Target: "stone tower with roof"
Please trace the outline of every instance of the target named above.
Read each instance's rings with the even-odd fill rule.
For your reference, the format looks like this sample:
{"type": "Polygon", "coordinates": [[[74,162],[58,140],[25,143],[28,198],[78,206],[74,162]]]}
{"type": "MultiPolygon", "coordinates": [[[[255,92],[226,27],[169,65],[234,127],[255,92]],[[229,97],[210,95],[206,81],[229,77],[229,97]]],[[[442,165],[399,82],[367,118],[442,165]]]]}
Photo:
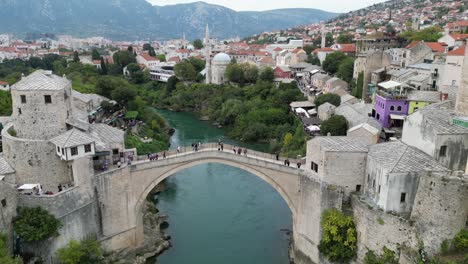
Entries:
{"type": "Polygon", "coordinates": [[[464,63],[462,69],[462,76],[457,96],[456,105],[456,113],[461,116],[468,117],[468,58],[468,45],[465,45],[465,56],[464,63]]]}
{"type": "Polygon", "coordinates": [[[54,137],[66,131],[67,129],[66,124],[71,116],[71,83],[68,79],[54,75],[51,71],[38,70],[26,77],[22,77],[20,81],[11,87],[13,110],[14,129],[18,137],[27,139],[40,140],[46,140],[54,137]]]}

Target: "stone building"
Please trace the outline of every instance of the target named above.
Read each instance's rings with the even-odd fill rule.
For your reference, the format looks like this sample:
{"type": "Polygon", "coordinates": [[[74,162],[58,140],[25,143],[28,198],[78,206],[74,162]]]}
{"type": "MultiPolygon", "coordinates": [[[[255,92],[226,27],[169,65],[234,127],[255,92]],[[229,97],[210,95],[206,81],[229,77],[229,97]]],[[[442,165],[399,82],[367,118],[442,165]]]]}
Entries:
{"type": "Polygon", "coordinates": [[[354,67],[353,78],[357,80],[359,76],[359,74],[363,73],[363,99],[369,98],[371,95],[368,86],[371,82],[371,77],[373,72],[379,69],[391,66],[392,59],[390,54],[381,50],[375,51],[369,51],[365,53],[360,53],[355,61],[354,67]]]}

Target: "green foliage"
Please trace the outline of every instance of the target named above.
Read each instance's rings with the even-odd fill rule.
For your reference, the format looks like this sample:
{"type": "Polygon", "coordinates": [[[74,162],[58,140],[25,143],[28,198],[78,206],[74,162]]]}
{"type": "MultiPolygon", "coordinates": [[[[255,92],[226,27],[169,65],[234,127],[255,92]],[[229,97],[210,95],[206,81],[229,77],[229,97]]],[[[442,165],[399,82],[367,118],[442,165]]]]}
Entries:
{"type": "Polygon", "coordinates": [[[166,55],[164,54],[160,54],[156,55],[156,57],[159,61],[164,62],[166,61],[166,55]]]}
{"type": "Polygon", "coordinates": [[[398,264],[398,258],[397,258],[395,253],[384,246],[383,251],[383,255],[381,256],[376,255],[372,250],[369,250],[366,254],[364,260],[364,264],[398,264]]]}
{"type": "Polygon", "coordinates": [[[203,48],[203,44],[201,40],[199,39],[197,39],[193,41],[193,45],[195,48],[196,49],[201,49],[203,48]]]}
{"type": "Polygon", "coordinates": [[[107,64],[105,62],[103,57],[102,56],[100,60],[101,72],[104,76],[105,75],[108,73],[107,66],[107,64]]]}
{"type": "Polygon", "coordinates": [[[73,56],[73,62],[78,63],[80,62],[79,56],[77,51],[74,51],[73,56]]]}
{"type": "MultiPolygon", "coordinates": [[[[119,51],[115,53],[114,52],[113,59],[114,63],[119,66],[120,66],[122,70],[125,66],[126,66],[131,63],[135,63],[136,61],[135,55],[130,51],[119,51]]],[[[129,48],[131,47],[130,45],[129,48]]]]}
{"type": "Polygon", "coordinates": [[[363,91],[364,77],[364,73],[362,72],[360,72],[357,79],[355,87],[353,87],[352,94],[355,97],[359,99],[362,99],[363,97],[363,91]]]}
{"type": "Polygon", "coordinates": [[[327,93],[329,94],[323,94],[316,97],[314,102],[316,106],[317,110],[319,106],[327,102],[333,105],[338,107],[341,103],[341,98],[339,95],[335,94],[327,93]]]}
{"type": "Polygon", "coordinates": [[[334,52],[332,53],[327,55],[327,56],[322,65],[324,70],[332,74],[338,73],[337,72],[341,63],[347,59],[348,57],[347,55],[341,52],[334,52]]]}
{"type": "Polygon", "coordinates": [[[274,78],[274,72],[272,68],[270,67],[266,67],[260,72],[259,79],[263,81],[269,82],[273,82],[274,78]]]}
{"type": "Polygon", "coordinates": [[[125,137],[125,147],[131,149],[131,148],[135,148],[137,149],[137,153],[141,154],[154,153],[167,149],[168,145],[164,142],[156,140],[154,140],[148,143],[143,142],[138,136],[134,135],[129,135],[125,137]]]}
{"type": "Polygon", "coordinates": [[[40,241],[50,237],[58,235],[58,231],[62,225],[62,223],[52,215],[45,210],[40,207],[33,208],[18,208],[18,216],[14,220],[14,228],[19,237],[28,242],[36,241],[40,241]]]}
{"type": "Polygon", "coordinates": [[[461,251],[466,250],[468,250],[468,230],[464,229],[462,229],[455,237],[453,240],[453,243],[456,249],[461,251]]]}
{"type": "Polygon", "coordinates": [[[12,101],[10,92],[0,90],[0,116],[10,116],[12,112],[12,101]]]}
{"type": "Polygon", "coordinates": [[[339,115],[335,115],[330,118],[322,123],[320,127],[321,131],[320,131],[323,136],[327,136],[329,132],[332,136],[345,136],[347,132],[348,128],[348,123],[344,116],[339,115]]]}
{"type": "Polygon", "coordinates": [[[186,60],[194,67],[196,72],[198,73],[204,70],[205,66],[205,61],[200,59],[198,59],[194,57],[191,57],[186,60]]]}
{"type": "Polygon", "coordinates": [[[346,216],[341,212],[336,209],[330,209],[323,212],[321,220],[322,236],[319,246],[318,245],[320,252],[330,260],[337,262],[348,262],[356,257],[356,249],[357,235],[355,225],[352,216],[346,216]]]}
{"type": "Polygon", "coordinates": [[[309,54],[307,58],[307,62],[314,65],[320,66],[321,64],[320,60],[317,55],[313,54],[309,54]]]}
{"type": "Polygon", "coordinates": [[[58,260],[63,264],[94,264],[103,263],[103,252],[97,239],[93,237],[94,238],[88,238],[80,242],[72,240],[63,248],[58,249],[57,254],[58,260]]]}
{"type": "Polygon", "coordinates": [[[380,217],[378,217],[377,221],[380,225],[384,225],[385,223],[385,221],[380,217]]]}
{"type": "Polygon", "coordinates": [[[239,63],[232,63],[227,66],[227,68],[225,74],[225,76],[229,81],[241,84],[248,83],[252,83],[256,82],[259,76],[259,72],[258,68],[254,65],[247,63],[237,64],[239,63]]]}
{"type": "Polygon", "coordinates": [[[0,233],[0,263],[5,264],[21,264],[23,263],[22,259],[18,257],[14,258],[9,255],[7,244],[7,238],[5,234],[0,233]]]}
{"type": "Polygon", "coordinates": [[[411,30],[401,34],[401,36],[411,41],[421,41],[432,42],[436,42],[443,36],[441,27],[435,26],[433,27],[426,28],[420,31],[415,31],[411,30]]]}
{"type": "Polygon", "coordinates": [[[337,43],[342,44],[348,44],[353,42],[353,35],[349,34],[342,34],[337,37],[337,43]]]}
{"type": "Polygon", "coordinates": [[[195,67],[188,61],[184,60],[175,65],[174,70],[175,75],[180,79],[188,81],[195,81],[197,74],[195,67]]]}
{"type": "Polygon", "coordinates": [[[338,68],[337,75],[337,77],[349,83],[353,79],[354,65],[354,61],[352,58],[348,57],[341,62],[338,68]]]}
{"type": "Polygon", "coordinates": [[[312,51],[316,49],[317,47],[314,45],[305,45],[303,48],[307,55],[311,55],[312,51]]]}
{"type": "Polygon", "coordinates": [[[450,244],[449,246],[449,242],[448,240],[444,240],[441,244],[441,252],[442,254],[446,254],[449,250],[450,244]]]}
{"type": "Polygon", "coordinates": [[[97,49],[93,49],[91,54],[92,60],[99,60],[101,59],[101,55],[99,53],[97,49]]]}

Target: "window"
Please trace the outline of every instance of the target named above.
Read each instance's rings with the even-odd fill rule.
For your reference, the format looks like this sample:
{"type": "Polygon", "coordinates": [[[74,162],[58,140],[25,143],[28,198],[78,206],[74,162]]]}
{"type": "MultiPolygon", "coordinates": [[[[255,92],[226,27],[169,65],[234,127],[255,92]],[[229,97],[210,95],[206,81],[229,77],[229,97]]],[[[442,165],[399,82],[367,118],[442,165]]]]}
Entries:
{"type": "Polygon", "coordinates": [[[57,152],[60,153],[61,152],[60,147],[57,146],[57,152]]]}
{"type": "Polygon", "coordinates": [[[390,109],[392,111],[394,111],[395,107],[394,109],[394,106],[391,106],[390,109]]]}
{"type": "Polygon", "coordinates": [[[419,108],[418,107],[414,107],[414,111],[413,109],[414,112],[418,110],[419,108]]]}
{"type": "Polygon", "coordinates": [[[370,180],[370,174],[368,174],[367,181],[369,184],[370,180]]]}
{"type": "Polygon", "coordinates": [[[25,104],[26,102],[26,96],[24,95],[20,95],[21,103],[25,104]]]}
{"type": "Polygon", "coordinates": [[[65,149],[63,148],[61,149],[62,155],[65,155],[65,149]]]}
{"type": "Polygon", "coordinates": [[[91,151],[91,144],[88,144],[84,146],[85,152],[86,153],[92,152],[91,151]]]}
{"type": "Polygon", "coordinates": [[[316,172],[318,172],[318,164],[314,163],[316,162],[311,162],[311,169],[316,172]]]}
{"type": "Polygon", "coordinates": [[[361,185],[356,185],[356,192],[360,192],[361,190],[361,185]]]}
{"type": "Polygon", "coordinates": [[[400,107],[399,105],[397,108],[397,111],[401,111],[402,109],[401,105],[400,107]]]}
{"type": "Polygon", "coordinates": [[[377,113],[376,118],[378,120],[380,120],[380,114],[377,113]]]}
{"type": "Polygon", "coordinates": [[[2,199],[1,202],[2,207],[6,207],[7,206],[7,202],[6,199],[2,199]]]}
{"type": "Polygon", "coordinates": [[[118,155],[119,154],[119,150],[118,149],[114,149],[112,150],[113,154],[114,155],[118,155]]]}
{"type": "Polygon", "coordinates": [[[78,148],[76,147],[72,147],[71,150],[71,155],[74,156],[78,155],[78,148]]]}
{"type": "Polygon", "coordinates": [[[439,157],[444,157],[446,156],[447,146],[444,145],[443,147],[442,145],[439,151],[439,157]]]}
{"type": "Polygon", "coordinates": [[[381,186],[380,184],[378,187],[378,192],[380,195],[381,186]]]}
{"type": "Polygon", "coordinates": [[[44,98],[45,104],[51,104],[52,102],[51,95],[44,95],[44,98]]]}
{"type": "Polygon", "coordinates": [[[21,115],[22,113],[22,112],[21,108],[18,108],[18,114],[21,115]]]}
{"type": "Polygon", "coordinates": [[[372,186],[375,187],[375,180],[374,178],[372,186]]]}
{"type": "Polygon", "coordinates": [[[406,193],[401,193],[400,199],[400,203],[405,203],[406,201],[406,193]]]}

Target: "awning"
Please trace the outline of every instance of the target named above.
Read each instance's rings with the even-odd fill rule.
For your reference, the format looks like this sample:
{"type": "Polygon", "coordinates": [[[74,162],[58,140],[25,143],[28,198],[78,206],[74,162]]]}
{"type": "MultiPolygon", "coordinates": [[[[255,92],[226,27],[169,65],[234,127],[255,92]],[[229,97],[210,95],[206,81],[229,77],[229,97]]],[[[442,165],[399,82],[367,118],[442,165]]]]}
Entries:
{"type": "Polygon", "coordinates": [[[402,115],[390,114],[390,118],[393,120],[402,120],[404,121],[406,117],[406,115],[402,115]]]}
{"type": "Polygon", "coordinates": [[[35,188],[40,189],[40,185],[38,184],[25,184],[21,185],[18,189],[19,190],[33,190],[35,188]]]}
{"type": "Polygon", "coordinates": [[[320,131],[320,127],[313,125],[311,125],[307,127],[307,131],[308,130],[312,132],[316,132],[320,131]]]}

